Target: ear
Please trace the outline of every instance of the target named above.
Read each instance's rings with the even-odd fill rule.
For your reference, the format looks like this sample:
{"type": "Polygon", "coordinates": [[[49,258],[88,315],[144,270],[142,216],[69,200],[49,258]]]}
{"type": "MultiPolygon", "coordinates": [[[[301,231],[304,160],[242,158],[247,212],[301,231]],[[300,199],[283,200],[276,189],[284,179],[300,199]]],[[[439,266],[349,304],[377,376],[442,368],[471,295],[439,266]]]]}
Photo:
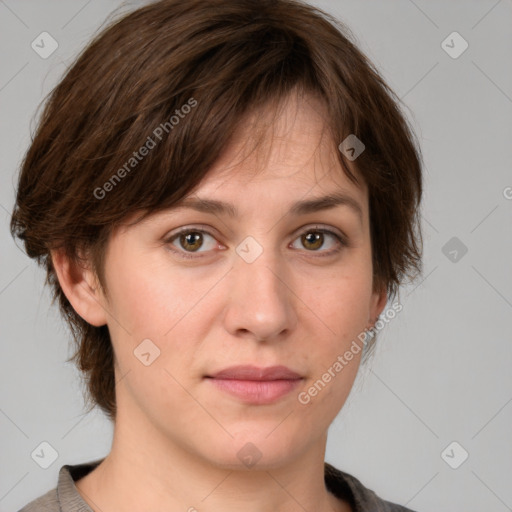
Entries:
{"type": "Polygon", "coordinates": [[[69,259],[63,250],[51,251],[52,262],[58,278],[61,287],[68,300],[77,314],[90,324],[99,327],[107,323],[107,318],[106,301],[96,276],[91,269],[89,264],[85,265],[77,263],[69,259]]]}
{"type": "Polygon", "coordinates": [[[374,292],[372,296],[370,310],[369,322],[368,327],[369,328],[374,326],[378,318],[382,312],[387,302],[387,292],[385,286],[378,292],[374,292]]]}

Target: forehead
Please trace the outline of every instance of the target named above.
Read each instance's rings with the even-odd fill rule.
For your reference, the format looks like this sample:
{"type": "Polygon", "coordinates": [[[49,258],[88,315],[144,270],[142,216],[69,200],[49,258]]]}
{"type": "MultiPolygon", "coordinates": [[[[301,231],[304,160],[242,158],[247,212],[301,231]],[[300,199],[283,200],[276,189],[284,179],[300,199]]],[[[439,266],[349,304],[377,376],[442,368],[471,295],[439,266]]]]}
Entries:
{"type": "MultiPolygon", "coordinates": [[[[342,167],[338,152],[338,142],[333,139],[328,127],[326,108],[322,101],[312,96],[291,95],[278,104],[255,111],[244,118],[236,132],[215,163],[196,187],[172,207],[157,211],[154,215],[190,204],[195,210],[218,214],[227,214],[235,218],[250,214],[262,214],[270,209],[296,210],[296,214],[314,212],[319,203],[307,205],[322,197],[325,204],[348,204],[358,215],[363,223],[368,216],[368,201],[366,184],[353,162],[349,162],[350,170],[358,180],[357,184],[349,179],[342,167]]],[[[126,223],[137,222],[141,213],[128,216],[126,223]]]]}
{"type": "Polygon", "coordinates": [[[330,193],[341,189],[362,200],[366,198],[367,189],[361,175],[353,163],[349,163],[350,171],[357,177],[358,183],[354,183],[346,174],[341,164],[338,152],[338,142],[334,140],[328,128],[326,108],[322,101],[315,97],[307,95],[300,97],[296,95],[291,95],[276,106],[270,106],[246,116],[239,129],[221,155],[195,190],[209,196],[253,189],[259,186],[269,193],[280,188],[286,188],[291,196],[310,191],[320,193],[330,193]]]}

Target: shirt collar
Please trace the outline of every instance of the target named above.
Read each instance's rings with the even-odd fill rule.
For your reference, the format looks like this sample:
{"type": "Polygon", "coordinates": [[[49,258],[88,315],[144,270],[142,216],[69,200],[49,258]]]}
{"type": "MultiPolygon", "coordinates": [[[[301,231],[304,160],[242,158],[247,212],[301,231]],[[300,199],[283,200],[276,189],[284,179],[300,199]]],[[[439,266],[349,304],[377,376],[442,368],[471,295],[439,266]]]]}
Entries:
{"type": "Polygon", "coordinates": [[[75,481],[81,478],[90,472],[104,460],[104,458],[77,465],[66,465],[62,466],[59,472],[57,491],[57,496],[61,512],[94,512],[82,498],[75,485],[75,481]]]}
{"type": "MultiPolygon", "coordinates": [[[[351,475],[339,470],[325,461],[324,466],[325,483],[328,491],[340,499],[347,501],[355,512],[362,512],[369,510],[377,512],[383,509],[379,506],[382,502],[374,493],[363,486],[360,481],[351,475]]],[[[59,472],[57,491],[58,500],[62,512],[94,512],[83,499],[76,487],[75,482],[95,469],[105,459],[103,458],[76,465],[63,465],[59,472]]]]}

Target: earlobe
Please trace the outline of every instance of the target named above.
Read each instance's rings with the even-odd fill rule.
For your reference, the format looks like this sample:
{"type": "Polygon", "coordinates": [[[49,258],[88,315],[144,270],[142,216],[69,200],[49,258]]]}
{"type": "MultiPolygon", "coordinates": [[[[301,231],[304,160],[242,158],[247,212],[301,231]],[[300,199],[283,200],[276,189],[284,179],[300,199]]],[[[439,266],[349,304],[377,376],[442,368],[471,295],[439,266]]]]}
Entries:
{"type": "Polygon", "coordinates": [[[386,305],[388,297],[387,296],[387,292],[384,287],[380,292],[375,292],[372,299],[372,304],[370,312],[369,325],[368,327],[373,327],[376,322],[384,309],[386,305]]]}
{"type": "Polygon", "coordinates": [[[107,323],[107,312],[105,308],[105,299],[96,277],[89,265],[85,266],[73,261],[67,256],[63,250],[51,251],[52,262],[61,287],[68,300],[77,314],[90,324],[99,327],[107,323]]]}

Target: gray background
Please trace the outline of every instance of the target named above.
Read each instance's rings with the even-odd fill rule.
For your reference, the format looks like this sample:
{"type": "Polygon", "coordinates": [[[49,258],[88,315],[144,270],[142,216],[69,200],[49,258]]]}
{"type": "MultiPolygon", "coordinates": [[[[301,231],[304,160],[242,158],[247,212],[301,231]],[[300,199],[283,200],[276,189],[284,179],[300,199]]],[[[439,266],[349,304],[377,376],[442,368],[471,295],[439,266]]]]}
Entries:
{"type": "MultiPolygon", "coordinates": [[[[405,309],[382,331],[375,357],[360,372],[347,404],[331,427],[326,460],[359,478],[364,484],[385,499],[401,503],[417,511],[474,511],[499,512],[512,510],[512,350],[510,321],[512,310],[512,236],[512,170],[512,1],[375,1],[335,0],[313,2],[348,23],[360,45],[411,111],[407,113],[420,138],[424,154],[426,191],[422,210],[425,239],[424,274],[414,285],[404,286],[399,298],[405,309]],[[453,470],[440,455],[455,440],[470,454],[467,461],[453,470]],[[440,44],[455,30],[470,44],[467,50],[454,60],[440,44]],[[454,236],[469,250],[456,260],[443,247],[454,236]]],[[[105,456],[110,448],[112,427],[99,410],[84,416],[79,374],[66,359],[70,354],[69,335],[55,307],[51,307],[43,273],[13,242],[7,230],[14,199],[15,173],[29,144],[37,107],[75,56],[114,9],[129,10],[142,3],[111,0],[31,1],[0,0],[0,106],[1,110],[0,267],[0,430],[1,434],[0,511],[14,511],[56,485],[58,470],[64,464],[76,464],[105,456]],[[40,58],[30,44],[44,30],[58,40],[59,48],[47,59],[40,58]],[[41,469],[30,456],[43,440],[53,445],[59,457],[48,469],[41,469]]],[[[448,455],[456,463],[461,452],[458,447],[448,455]]]]}

